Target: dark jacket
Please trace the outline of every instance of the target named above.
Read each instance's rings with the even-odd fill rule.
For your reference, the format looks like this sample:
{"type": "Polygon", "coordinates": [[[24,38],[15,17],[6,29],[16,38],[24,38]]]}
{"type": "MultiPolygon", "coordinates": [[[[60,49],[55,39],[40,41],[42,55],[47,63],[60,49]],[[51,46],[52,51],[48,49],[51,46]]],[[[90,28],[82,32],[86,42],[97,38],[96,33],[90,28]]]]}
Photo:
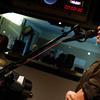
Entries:
{"type": "Polygon", "coordinates": [[[80,89],[82,88],[84,92],[85,96],[85,100],[100,100],[100,61],[96,61],[96,62],[92,64],[89,68],[89,69],[86,70],[83,74],[82,78],[80,80],[79,84],[76,89],[76,92],[80,89]]]}

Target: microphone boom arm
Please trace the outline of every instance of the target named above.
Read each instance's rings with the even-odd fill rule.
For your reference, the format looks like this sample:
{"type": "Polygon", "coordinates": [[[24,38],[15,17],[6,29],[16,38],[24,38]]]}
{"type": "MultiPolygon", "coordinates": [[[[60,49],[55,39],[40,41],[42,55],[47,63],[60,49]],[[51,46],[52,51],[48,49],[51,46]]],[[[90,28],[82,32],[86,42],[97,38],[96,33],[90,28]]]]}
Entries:
{"type": "Polygon", "coordinates": [[[69,38],[65,40],[59,41],[57,44],[56,42],[62,38],[66,36],[71,32],[77,28],[79,26],[77,25],[76,25],[67,32],[63,32],[63,34],[51,40],[35,51],[30,53],[29,54],[22,57],[18,62],[14,62],[7,65],[2,69],[0,71],[0,78],[5,78],[3,77],[7,76],[7,74],[20,66],[24,64],[26,64],[30,61],[34,59],[43,53],[55,46],[63,42],[67,42],[76,40],[80,38],[83,38],[85,36],[73,37],[69,38]]]}

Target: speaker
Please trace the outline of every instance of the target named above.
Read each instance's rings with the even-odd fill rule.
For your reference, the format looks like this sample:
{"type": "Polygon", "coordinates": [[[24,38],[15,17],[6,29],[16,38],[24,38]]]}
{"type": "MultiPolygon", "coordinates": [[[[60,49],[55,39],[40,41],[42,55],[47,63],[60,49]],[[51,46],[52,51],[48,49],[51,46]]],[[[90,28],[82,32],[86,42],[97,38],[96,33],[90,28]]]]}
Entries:
{"type": "Polygon", "coordinates": [[[70,69],[73,67],[73,63],[74,63],[75,56],[71,54],[66,54],[68,55],[64,54],[60,54],[58,58],[56,60],[56,66],[63,70],[70,69]]]}
{"type": "Polygon", "coordinates": [[[83,73],[84,71],[84,69],[79,67],[75,67],[74,69],[76,72],[83,73]]]}
{"type": "Polygon", "coordinates": [[[9,41],[8,37],[5,35],[0,34],[0,52],[8,50],[7,49],[8,41],[9,41]]]}
{"type": "Polygon", "coordinates": [[[15,52],[19,54],[22,54],[25,46],[25,42],[24,42],[21,40],[15,40],[12,50],[12,52],[15,52]]]}

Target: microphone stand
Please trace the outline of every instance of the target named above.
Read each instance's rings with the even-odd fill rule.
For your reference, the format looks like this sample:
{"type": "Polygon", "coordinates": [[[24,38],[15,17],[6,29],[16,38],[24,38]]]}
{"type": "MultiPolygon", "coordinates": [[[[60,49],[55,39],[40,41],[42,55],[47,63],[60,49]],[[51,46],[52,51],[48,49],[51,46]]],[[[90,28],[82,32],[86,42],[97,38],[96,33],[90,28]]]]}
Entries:
{"type": "Polygon", "coordinates": [[[59,36],[53,39],[45,44],[41,47],[35,51],[30,53],[29,54],[22,57],[18,62],[14,62],[7,65],[2,69],[0,71],[0,78],[4,78],[5,76],[9,75],[9,72],[15,69],[24,64],[26,64],[30,61],[34,59],[40,55],[41,54],[45,52],[51,48],[61,43],[62,41],[57,42],[59,43],[54,43],[56,42],[62,38],[66,36],[71,32],[77,28],[79,26],[77,25],[76,25],[67,32],[63,32],[62,35],[59,36]]]}

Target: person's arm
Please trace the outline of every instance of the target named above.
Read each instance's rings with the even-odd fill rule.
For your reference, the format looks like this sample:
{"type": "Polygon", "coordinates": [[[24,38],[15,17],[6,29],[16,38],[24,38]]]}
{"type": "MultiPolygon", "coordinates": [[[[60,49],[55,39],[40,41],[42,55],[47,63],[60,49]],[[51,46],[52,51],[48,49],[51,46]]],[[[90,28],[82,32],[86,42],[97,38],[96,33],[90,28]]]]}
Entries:
{"type": "Polygon", "coordinates": [[[82,88],[78,91],[76,92],[72,91],[68,91],[66,94],[66,96],[65,100],[100,100],[100,67],[99,69],[100,64],[99,64],[96,70],[93,74],[92,76],[91,74],[91,78],[87,81],[82,84],[82,88]]]}
{"type": "Polygon", "coordinates": [[[70,91],[69,90],[66,94],[65,100],[85,100],[84,97],[84,93],[82,89],[81,88],[78,92],[70,91]]]}
{"type": "Polygon", "coordinates": [[[100,100],[100,65],[99,63],[97,70],[96,68],[97,72],[96,70],[95,72],[88,81],[83,84],[82,86],[83,92],[84,90],[86,100],[100,100]]]}

